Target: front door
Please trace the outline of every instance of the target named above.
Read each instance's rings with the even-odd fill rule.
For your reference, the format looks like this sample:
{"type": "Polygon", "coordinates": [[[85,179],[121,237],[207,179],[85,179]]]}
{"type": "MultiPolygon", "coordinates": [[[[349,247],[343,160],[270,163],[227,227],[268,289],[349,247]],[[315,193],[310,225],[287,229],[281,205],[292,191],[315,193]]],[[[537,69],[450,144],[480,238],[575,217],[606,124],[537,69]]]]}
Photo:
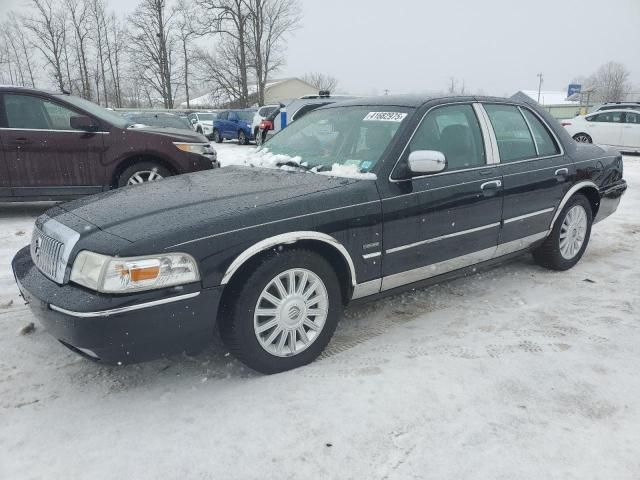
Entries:
{"type": "Polygon", "coordinates": [[[484,108],[494,131],[499,153],[500,171],[504,185],[503,226],[500,235],[500,246],[498,254],[507,254],[524,248],[547,235],[557,205],[568,190],[569,186],[568,180],[575,174],[575,167],[569,158],[564,156],[556,139],[540,117],[529,109],[507,104],[483,104],[484,108]]]}
{"type": "Polygon", "coordinates": [[[24,196],[55,197],[61,195],[78,195],[94,193],[102,191],[105,181],[102,160],[104,147],[102,134],[75,130],[70,127],[70,118],[80,113],[36,95],[7,93],[3,95],[4,120],[0,128],[4,147],[5,159],[14,196],[24,196]]]}
{"type": "Polygon", "coordinates": [[[632,112],[627,112],[625,115],[625,122],[623,125],[621,146],[635,151],[640,150],[640,113],[632,112]]]}
{"type": "Polygon", "coordinates": [[[502,208],[502,179],[494,162],[492,152],[488,154],[485,145],[486,123],[483,129],[472,103],[459,103],[435,107],[426,114],[400,159],[383,194],[384,246],[382,290],[387,290],[445,273],[492,258],[497,248],[502,208]],[[441,173],[412,177],[407,168],[409,153],[419,150],[435,150],[443,153],[447,162],[446,169],[441,173]]]}
{"type": "Polygon", "coordinates": [[[6,198],[11,196],[10,180],[9,175],[4,156],[3,132],[0,129],[0,198],[6,198]]]}

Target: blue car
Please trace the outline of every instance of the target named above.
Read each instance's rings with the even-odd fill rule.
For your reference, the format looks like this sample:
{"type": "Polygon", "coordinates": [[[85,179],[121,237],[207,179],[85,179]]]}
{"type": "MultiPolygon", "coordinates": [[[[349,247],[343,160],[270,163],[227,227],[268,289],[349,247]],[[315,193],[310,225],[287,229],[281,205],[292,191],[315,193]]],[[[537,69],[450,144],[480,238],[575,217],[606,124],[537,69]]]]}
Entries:
{"type": "Polygon", "coordinates": [[[237,139],[240,145],[247,145],[250,141],[254,140],[254,135],[251,126],[256,109],[240,109],[236,110],[226,110],[219,112],[213,124],[213,138],[216,143],[221,143],[225,140],[237,139]]]}

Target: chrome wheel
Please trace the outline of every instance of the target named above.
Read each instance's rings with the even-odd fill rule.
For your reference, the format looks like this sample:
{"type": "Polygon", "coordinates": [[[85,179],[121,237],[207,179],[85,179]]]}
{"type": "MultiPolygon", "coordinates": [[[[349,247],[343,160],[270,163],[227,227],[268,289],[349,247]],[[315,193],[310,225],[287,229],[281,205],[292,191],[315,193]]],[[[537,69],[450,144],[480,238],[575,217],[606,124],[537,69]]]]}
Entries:
{"type": "Polygon", "coordinates": [[[586,211],[581,205],[574,205],[567,213],[561,226],[560,233],[560,253],[565,259],[570,260],[574,258],[580,251],[584,243],[588,222],[586,211]]]}
{"type": "Polygon", "coordinates": [[[150,170],[142,170],[134,173],[127,181],[127,185],[134,185],[163,179],[163,176],[158,173],[156,169],[150,170]]]}
{"type": "Polygon", "coordinates": [[[581,143],[591,143],[591,140],[589,136],[585,134],[578,134],[573,137],[576,142],[581,143]]]}
{"type": "Polygon", "coordinates": [[[326,322],[329,304],[327,289],[319,276],[307,269],[297,268],[280,273],[268,283],[260,295],[256,304],[254,315],[254,332],[262,348],[272,355],[280,357],[288,357],[296,355],[305,350],[318,338],[326,322]]]}

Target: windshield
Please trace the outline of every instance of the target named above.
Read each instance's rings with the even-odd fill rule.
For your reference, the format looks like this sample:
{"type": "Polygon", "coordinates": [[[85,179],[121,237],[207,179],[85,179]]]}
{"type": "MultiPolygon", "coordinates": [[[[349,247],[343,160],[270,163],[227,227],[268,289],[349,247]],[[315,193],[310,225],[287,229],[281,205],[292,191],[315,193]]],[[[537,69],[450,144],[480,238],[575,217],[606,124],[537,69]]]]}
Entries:
{"type": "Polygon", "coordinates": [[[255,112],[253,111],[238,111],[236,113],[239,118],[240,119],[244,121],[251,122],[253,118],[255,112]]]}
{"type": "Polygon", "coordinates": [[[191,128],[186,121],[176,116],[166,114],[150,115],[143,115],[127,114],[126,117],[134,123],[138,124],[142,124],[150,126],[174,128],[181,129],[187,129],[191,130],[191,128]]]}
{"type": "Polygon", "coordinates": [[[200,121],[212,121],[216,118],[216,114],[212,113],[198,113],[197,115],[200,121]]]}
{"type": "Polygon", "coordinates": [[[408,117],[409,109],[400,107],[359,106],[331,108],[311,112],[290,125],[266,143],[263,149],[276,157],[291,157],[294,163],[298,163],[319,172],[328,171],[338,172],[347,169],[362,174],[372,171],[395,136],[403,121],[408,117]]]}
{"type": "Polygon", "coordinates": [[[64,101],[85,111],[91,115],[107,123],[115,126],[119,128],[127,128],[131,123],[131,122],[115,112],[108,110],[90,101],[71,95],[66,95],[59,94],[58,97],[64,101]]]}

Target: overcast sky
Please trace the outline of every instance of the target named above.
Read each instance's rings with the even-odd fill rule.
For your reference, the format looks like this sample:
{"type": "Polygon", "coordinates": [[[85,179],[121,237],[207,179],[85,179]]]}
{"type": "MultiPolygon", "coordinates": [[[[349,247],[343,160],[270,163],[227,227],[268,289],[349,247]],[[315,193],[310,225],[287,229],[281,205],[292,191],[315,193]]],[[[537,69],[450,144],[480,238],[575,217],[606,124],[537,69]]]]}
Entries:
{"type": "MultiPolygon", "coordinates": [[[[600,65],[610,60],[622,62],[631,70],[633,83],[640,87],[640,0],[301,0],[303,11],[302,27],[288,40],[287,65],[278,76],[299,76],[308,71],[326,72],[338,78],[341,90],[351,93],[368,94],[383,93],[386,88],[392,93],[414,93],[445,90],[451,76],[464,82],[468,91],[499,95],[510,95],[519,89],[537,89],[537,73],[544,73],[544,90],[564,90],[573,76],[590,74],[600,65]]],[[[0,0],[0,18],[10,10],[23,10],[27,0],[0,0]]],[[[133,10],[137,0],[107,0],[108,5],[123,14],[133,10]]]]}

